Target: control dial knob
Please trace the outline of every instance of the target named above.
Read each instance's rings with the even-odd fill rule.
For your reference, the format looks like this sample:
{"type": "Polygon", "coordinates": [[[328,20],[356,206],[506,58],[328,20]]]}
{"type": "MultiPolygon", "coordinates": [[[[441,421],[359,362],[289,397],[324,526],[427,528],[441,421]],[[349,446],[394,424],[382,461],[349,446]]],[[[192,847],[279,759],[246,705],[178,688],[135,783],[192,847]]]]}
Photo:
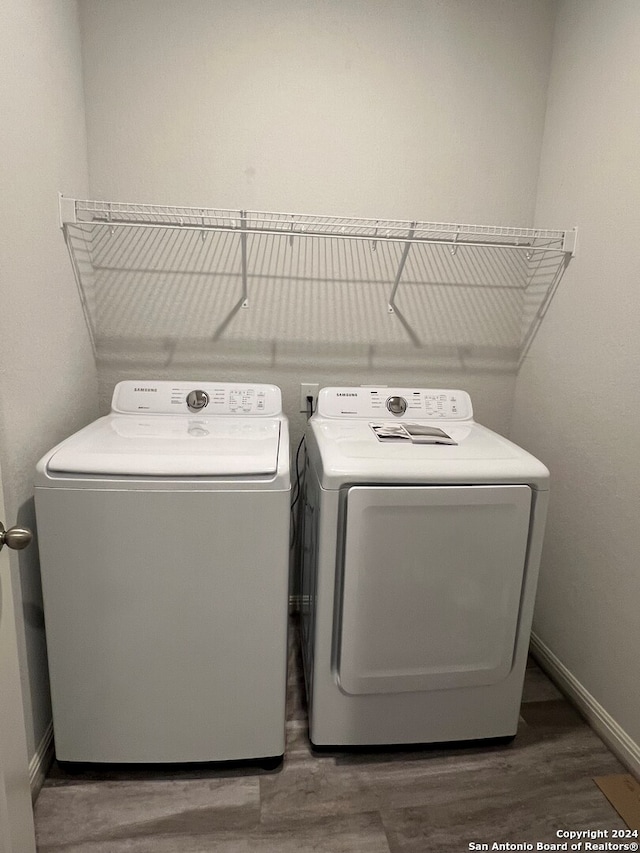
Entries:
{"type": "Polygon", "coordinates": [[[195,412],[201,410],[207,406],[209,402],[209,396],[205,391],[198,389],[190,391],[186,399],[187,405],[190,410],[195,412]]]}
{"type": "Polygon", "coordinates": [[[400,396],[390,396],[386,402],[386,406],[389,412],[396,416],[400,416],[404,414],[407,408],[407,403],[406,399],[400,396]]]}

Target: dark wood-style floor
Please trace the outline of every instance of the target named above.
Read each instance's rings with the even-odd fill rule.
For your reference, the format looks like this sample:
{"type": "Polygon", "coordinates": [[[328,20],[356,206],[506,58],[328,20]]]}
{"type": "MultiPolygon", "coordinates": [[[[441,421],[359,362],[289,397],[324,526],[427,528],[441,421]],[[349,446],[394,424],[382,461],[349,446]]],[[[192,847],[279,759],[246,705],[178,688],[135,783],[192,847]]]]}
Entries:
{"type": "Polygon", "coordinates": [[[413,853],[443,853],[472,850],[471,843],[512,842],[556,842],[558,829],[623,829],[624,824],[592,780],[594,776],[626,771],[533,662],[528,667],[518,736],[510,746],[364,753],[314,753],[309,747],[300,657],[296,645],[297,627],[294,621],[290,656],[286,755],[281,768],[271,772],[248,766],[216,766],[161,768],[81,768],[72,772],[54,763],[35,806],[38,849],[42,853],[200,853],[413,853]]]}

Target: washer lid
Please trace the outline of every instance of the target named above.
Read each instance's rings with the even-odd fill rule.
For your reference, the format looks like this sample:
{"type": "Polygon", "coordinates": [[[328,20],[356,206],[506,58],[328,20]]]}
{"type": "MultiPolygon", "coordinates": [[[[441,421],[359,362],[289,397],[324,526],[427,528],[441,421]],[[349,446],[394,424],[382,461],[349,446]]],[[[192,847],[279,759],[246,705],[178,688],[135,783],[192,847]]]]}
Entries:
{"type": "Polygon", "coordinates": [[[211,477],[276,474],[280,434],[280,418],[256,419],[213,417],[154,416],[110,415],[91,424],[60,445],[50,458],[47,467],[50,472],[62,474],[108,475],[152,477],[211,477]]]}

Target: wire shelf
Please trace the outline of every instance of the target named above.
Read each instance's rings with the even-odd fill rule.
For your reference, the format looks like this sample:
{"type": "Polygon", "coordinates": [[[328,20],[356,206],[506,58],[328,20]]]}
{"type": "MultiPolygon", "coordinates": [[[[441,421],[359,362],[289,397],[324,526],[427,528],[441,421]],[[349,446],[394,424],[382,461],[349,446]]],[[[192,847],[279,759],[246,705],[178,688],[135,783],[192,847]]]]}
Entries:
{"type": "MultiPolygon", "coordinates": [[[[429,329],[448,327],[455,318],[444,315],[447,311],[475,328],[483,310],[478,304],[478,292],[501,291],[502,325],[506,327],[522,360],[576,247],[577,229],[546,229],[314,215],[81,200],[59,196],[60,217],[94,348],[100,335],[118,336],[114,305],[129,305],[119,316],[129,322],[137,288],[145,293],[147,312],[154,293],[162,294],[162,309],[173,324],[183,311],[177,288],[170,296],[167,283],[188,289],[198,278],[223,291],[228,285],[235,293],[234,301],[224,309],[225,319],[215,327],[224,331],[239,308],[249,306],[249,282],[257,288],[283,280],[298,293],[300,285],[347,283],[351,288],[350,302],[366,297],[366,287],[376,293],[387,290],[387,313],[395,315],[414,345],[422,340],[415,328],[422,314],[429,329]],[[415,286],[430,288],[430,294],[420,303],[415,286]],[[287,260],[284,253],[298,242],[298,252],[293,270],[293,254],[287,260]],[[104,329],[105,318],[110,317],[108,331],[104,329]],[[213,237],[206,249],[207,234],[213,237]]],[[[191,328],[215,311],[210,293],[194,312],[191,328]]],[[[495,320],[491,308],[485,322],[489,327],[495,320]]],[[[379,340],[380,326],[374,332],[379,340]]]]}

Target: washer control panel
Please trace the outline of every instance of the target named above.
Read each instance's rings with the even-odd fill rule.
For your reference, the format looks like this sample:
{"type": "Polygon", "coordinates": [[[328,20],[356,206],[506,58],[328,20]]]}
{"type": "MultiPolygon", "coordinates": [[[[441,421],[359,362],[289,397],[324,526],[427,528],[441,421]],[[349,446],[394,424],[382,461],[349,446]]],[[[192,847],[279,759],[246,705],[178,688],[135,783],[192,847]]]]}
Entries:
{"type": "Polygon", "coordinates": [[[319,417],[336,418],[392,418],[400,420],[473,420],[473,411],[470,397],[465,391],[446,389],[387,388],[383,386],[362,387],[341,387],[323,388],[319,393],[317,413],[319,417]]]}
{"type": "Polygon", "coordinates": [[[125,381],[117,384],[114,391],[111,409],[114,413],[130,414],[143,412],[149,414],[191,414],[195,412],[207,416],[226,415],[249,416],[276,416],[282,413],[282,402],[280,389],[275,386],[266,384],[152,381],[125,381]]]}

